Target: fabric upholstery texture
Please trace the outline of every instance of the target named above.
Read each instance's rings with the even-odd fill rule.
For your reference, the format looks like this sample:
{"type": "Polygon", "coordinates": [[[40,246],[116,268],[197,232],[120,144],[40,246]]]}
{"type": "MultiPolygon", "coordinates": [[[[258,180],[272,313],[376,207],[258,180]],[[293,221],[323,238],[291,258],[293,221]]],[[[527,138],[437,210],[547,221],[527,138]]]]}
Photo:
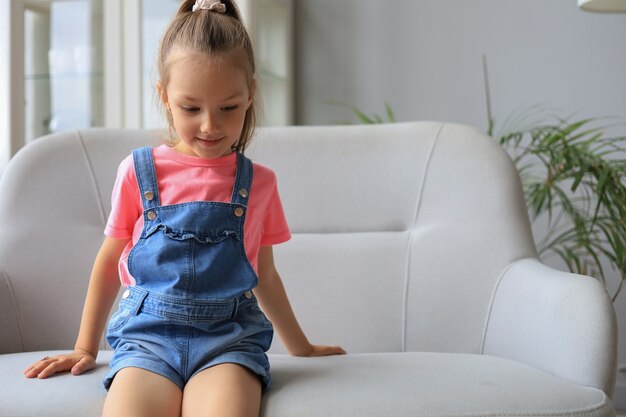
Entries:
{"type": "MultiPolygon", "coordinates": [[[[275,247],[276,262],[297,315],[309,338],[317,343],[340,344],[349,352],[348,356],[308,359],[288,357],[277,337],[271,351],[274,385],[263,399],[262,416],[554,416],[615,416],[611,401],[615,378],[617,328],[613,309],[604,287],[592,278],[557,271],[538,262],[518,174],[512,162],[496,142],[473,128],[449,123],[417,122],[384,125],[263,128],[246,153],[251,159],[274,169],[293,240],[275,247]]],[[[75,341],[92,263],[103,237],[117,165],[134,147],[160,143],[159,132],[138,130],[88,129],[42,137],[15,155],[0,182],[0,416],[97,416],[105,394],[101,384],[110,354],[103,343],[97,370],[85,376],[61,375],[45,381],[25,380],[21,371],[33,361],[56,350],[70,349],[75,341]]]]}
{"type": "MultiPolygon", "coordinates": [[[[424,353],[390,353],[356,354],[338,358],[295,358],[282,355],[271,355],[273,370],[273,386],[263,400],[264,416],[338,416],[361,417],[464,416],[497,416],[508,415],[531,416],[557,416],[562,415],[587,417],[613,415],[612,403],[602,391],[573,384],[515,361],[485,355],[424,353]]],[[[63,375],[44,380],[31,380],[23,378],[0,378],[0,399],[4,400],[0,416],[59,416],[70,417],[99,416],[106,393],[100,384],[107,371],[111,351],[104,351],[98,361],[98,368],[89,374],[78,377],[63,375]],[[23,401],[8,401],[19,398],[23,401]]],[[[9,374],[21,373],[22,362],[37,360],[43,352],[0,355],[0,369],[9,374]]],[[[44,352],[50,356],[60,351],[44,352]]]]}

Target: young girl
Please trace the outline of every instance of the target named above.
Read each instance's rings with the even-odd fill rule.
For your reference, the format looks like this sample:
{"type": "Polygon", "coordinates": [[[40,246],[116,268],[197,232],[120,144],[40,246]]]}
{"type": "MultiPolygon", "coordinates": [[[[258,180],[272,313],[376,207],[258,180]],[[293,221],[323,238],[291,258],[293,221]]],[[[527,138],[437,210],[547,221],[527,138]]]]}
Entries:
{"type": "Polygon", "coordinates": [[[103,411],[104,416],[258,416],[262,391],[270,385],[269,363],[265,352],[269,349],[275,327],[290,355],[315,356],[346,353],[339,347],[311,345],[296,320],[274,264],[272,246],[290,238],[272,171],[242,156],[254,130],[256,81],[254,56],[249,38],[233,0],[185,0],[163,37],[158,63],[160,79],[158,91],[174,136],[173,145],[138,149],[121,163],[112,198],[112,211],[105,231],[106,237],[94,263],[79,333],[74,352],[40,360],[25,371],[26,376],[43,378],[68,370],[77,375],[94,368],[101,334],[121,281],[126,287],[117,312],[112,316],[107,329],[107,341],[115,349],[104,385],[109,390],[103,411]]]}

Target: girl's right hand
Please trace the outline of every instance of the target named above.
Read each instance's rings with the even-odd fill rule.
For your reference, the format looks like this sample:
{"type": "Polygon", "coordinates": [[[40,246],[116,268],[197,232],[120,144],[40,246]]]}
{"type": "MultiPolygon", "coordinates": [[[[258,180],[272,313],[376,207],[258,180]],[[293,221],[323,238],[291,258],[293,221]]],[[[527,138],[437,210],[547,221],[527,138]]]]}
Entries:
{"type": "Polygon", "coordinates": [[[43,379],[61,372],[70,371],[74,375],[78,375],[95,368],[96,364],[94,355],[88,352],[80,350],[75,350],[74,352],[67,354],[50,357],[47,356],[33,364],[24,371],[24,375],[28,378],[36,378],[43,379]]]}

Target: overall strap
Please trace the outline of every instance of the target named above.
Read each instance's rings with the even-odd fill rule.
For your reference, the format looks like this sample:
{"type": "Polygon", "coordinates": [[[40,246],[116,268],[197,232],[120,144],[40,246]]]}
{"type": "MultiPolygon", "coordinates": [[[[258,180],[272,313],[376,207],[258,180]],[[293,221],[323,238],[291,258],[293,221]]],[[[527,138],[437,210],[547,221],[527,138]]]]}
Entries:
{"type": "Polygon", "coordinates": [[[248,197],[249,199],[250,189],[252,184],[253,170],[252,162],[241,153],[237,153],[237,169],[235,181],[231,199],[231,204],[238,204],[247,207],[248,197]]]}
{"type": "Polygon", "coordinates": [[[160,201],[153,155],[151,146],[138,148],[133,150],[133,156],[135,172],[138,183],[143,206],[144,210],[157,207],[160,205],[160,201]]]}

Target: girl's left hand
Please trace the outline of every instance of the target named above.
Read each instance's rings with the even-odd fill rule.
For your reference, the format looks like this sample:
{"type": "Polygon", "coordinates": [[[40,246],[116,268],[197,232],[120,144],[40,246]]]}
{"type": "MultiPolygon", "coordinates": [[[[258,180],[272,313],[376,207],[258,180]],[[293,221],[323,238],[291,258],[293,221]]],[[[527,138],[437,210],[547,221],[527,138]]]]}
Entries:
{"type": "Polygon", "coordinates": [[[342,348],[338,346],[311,345],[309,350],[302,354],[298,354],[295,356],[311,357],[315,357],[335,355],[345,355],[346,351],[342,348]]]}

